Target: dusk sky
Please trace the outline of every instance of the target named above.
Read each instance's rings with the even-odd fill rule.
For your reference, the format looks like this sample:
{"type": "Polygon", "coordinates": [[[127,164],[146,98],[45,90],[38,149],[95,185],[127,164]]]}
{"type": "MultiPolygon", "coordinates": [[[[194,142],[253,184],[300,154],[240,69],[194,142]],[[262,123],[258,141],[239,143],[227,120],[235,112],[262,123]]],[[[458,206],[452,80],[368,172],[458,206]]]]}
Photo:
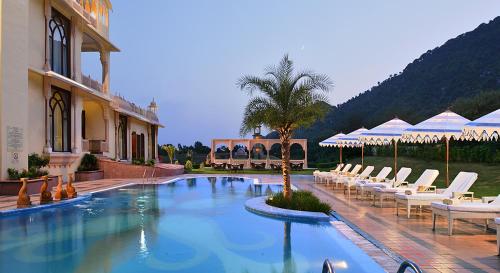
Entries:
{"type": "MultiPolygon", "coordinates": [[[[333,80],[335,87],[329,95],[331,104],[338,104],[382,81],[390,75],[402,71],[407,64],[429,50],[500,15],[500,0],[424,0],[412,1],[390,0],[380,1],[286,0],[254,0],[250,1],[224,0],[174,0],[114,1],[110,21],[111,41],[122,51],[111,56],[111,90],[145,107],[154,97],[159,106],[159,117],[165,128],[160,130],[159,143],[180,143],[190,145],[199,140],[209,146],[211,138],[229,138],[238,137],[243,110],[249,98],[247,94],[236,87],[236,81],[244,74],[261,75],[265,67],[278,63],[282,56],[288,53],[299,69],[310,69],[327,75],[333,80]]],[[[99,57],[95,54],[84,58],[84,72],[99,78],[100,70],[96,70],[99,57]]]]}

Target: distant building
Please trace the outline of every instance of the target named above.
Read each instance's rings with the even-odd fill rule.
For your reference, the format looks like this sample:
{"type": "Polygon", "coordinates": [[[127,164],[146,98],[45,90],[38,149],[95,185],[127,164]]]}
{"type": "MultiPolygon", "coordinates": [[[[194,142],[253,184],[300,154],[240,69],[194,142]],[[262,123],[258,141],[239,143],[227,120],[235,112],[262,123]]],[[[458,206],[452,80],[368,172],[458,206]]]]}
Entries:
{"type": "Polygon", "coordinates": [[[24,169],[28,168],[28,154],[33,153],[44,154],[50,157],[49,170],[51,174],[64,174],[75,171],[83,154],[89,152],[113,158],[129,161],[133,159],[156,159],[158,154],[157,147],[158,128],[162,127],[156,114],[157,104],[153,101],[148,109],[141,108],[136,105],[110,93],[110,52],[120,51],[109,39],[109,12],[112,7],[109,0],[2,0],[0,4],[1,15],[0,20],[1,33],[0,42],[0,177],[6,178],[8,168],[24,169]],[[82,74],[81,67],[82,52],[94,52],[101,62],[102,79],[96,80],[82,74]]]}

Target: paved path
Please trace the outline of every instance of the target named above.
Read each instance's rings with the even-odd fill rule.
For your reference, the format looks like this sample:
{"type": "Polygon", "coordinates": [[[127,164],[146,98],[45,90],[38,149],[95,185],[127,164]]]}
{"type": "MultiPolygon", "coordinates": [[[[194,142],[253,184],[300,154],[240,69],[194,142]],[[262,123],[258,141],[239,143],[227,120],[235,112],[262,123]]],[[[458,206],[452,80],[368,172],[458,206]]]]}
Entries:
{"type": "Polygon", "coordinates": [[[308,179],[301,178],[292,180],[297,187],[314,192],[319,198],[331,204],[333,209],[339,214],[393,251],[405,258],[412,260],[421,266],[428,273],[441,272],[500,272],[500,257],[496,255],[496,236],[494,230],[485,231],[483,224],[460,221],[456,221],[453,236],[447,236],[447,222],[443,217],[438,221],[436,231],[432,232],[431,212],[425,210],[414,215],[408,220],[405,215],[396,216],[394,206],[390,200],[383,204],[389,208],[373,207],[370,201],[363,201],[352,198],[348,200],[341,190],[328,189],[323,185],[316,185],[311,182],[312,178],[308,179]]]}

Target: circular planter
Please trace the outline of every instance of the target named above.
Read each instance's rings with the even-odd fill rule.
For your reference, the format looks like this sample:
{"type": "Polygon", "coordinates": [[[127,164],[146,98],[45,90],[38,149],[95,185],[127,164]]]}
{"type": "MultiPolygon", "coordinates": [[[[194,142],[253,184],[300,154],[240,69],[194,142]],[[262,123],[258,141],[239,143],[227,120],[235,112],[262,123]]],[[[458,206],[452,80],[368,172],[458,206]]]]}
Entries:
{"type": "Polygon", "coordinates": [[[276,218],[294,220],[300,221],[319,222],[327,222],[331,220],[329,215],[321,212],[313,212],[292,210],[279,208],[266,204],[267,196],[248,199],[245,204],[245,208],[249,211],[257,214],[276,218]]]}
{"type": "Polygon", "coordinates": [[[103,170],[97,170],[95,171],[79,171],[75,172],[75,180],[76,182],[89,181],[104,179],[104,174],[103,170]]]}

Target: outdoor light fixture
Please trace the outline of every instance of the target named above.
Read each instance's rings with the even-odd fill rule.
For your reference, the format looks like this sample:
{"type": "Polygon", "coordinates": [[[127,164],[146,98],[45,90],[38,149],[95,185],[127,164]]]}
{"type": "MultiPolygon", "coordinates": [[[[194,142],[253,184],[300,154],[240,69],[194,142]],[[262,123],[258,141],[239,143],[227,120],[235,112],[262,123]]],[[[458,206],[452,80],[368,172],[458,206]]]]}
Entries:
{"type": "Polygon", "coordinates": [[[262,138],[261,131],[261,125],[259,125],[254,128],[254,132],[253,136],[255,140],[256,139],[262,138]]]}

